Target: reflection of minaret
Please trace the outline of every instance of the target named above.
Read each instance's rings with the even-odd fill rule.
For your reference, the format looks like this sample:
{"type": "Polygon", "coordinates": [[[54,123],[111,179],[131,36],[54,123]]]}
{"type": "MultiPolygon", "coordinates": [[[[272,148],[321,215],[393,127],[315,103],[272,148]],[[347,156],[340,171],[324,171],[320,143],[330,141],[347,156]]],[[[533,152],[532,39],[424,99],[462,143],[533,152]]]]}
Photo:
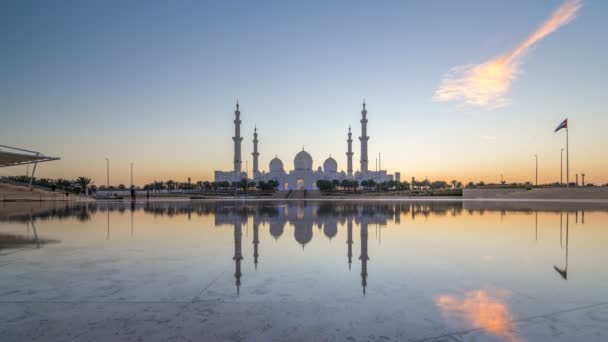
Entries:
{"type": "Polygon", "coordinates": [[[347,139],[348,146],[346,156],[347,154],[347,175],[352,178],[353,172],[352,158],[354,153],[352,151],[352,137],[351,128],[349,124],[348,141],[347,139]]]}
{"type": "Polygon", "coordinates": [[[369,136],[367,136],[367,123],[368,121],[366,117],[367,113],[365,101],[364,99],[363,104],[363,109],[361,112],[362,116],[361,123],[361,136],[359,137],[361,146],[360,169],[361,173],[366,173],[368,170],[368,156],[367,143],[369,139],[369,136]]]}
{"type": "Polygon", "coordinates": [[[243,260],[242,253],[242,223],[235,223],[234,228],[234,246],[235,248],[233,260],[235,261],[235,282],[237,289],[237,294],[241,293],[240,292],[241,278],[242,273],[241,272],[241,261],[243,260]]]}
{"type": "Polygon", "coordinates": [[[348,255],[348,260],[349,270],[350,272],[352,261],[352,247],[353,241],[352,234],[353,222],[352,217],[348,219],[347,224],[347,235],[348,255]]]}
{"type": "Polygon", "coordinates": [[[259,235],[259,223],[254,217],[253,228],[253,235],[254,255],[254,266],[256,271],[257,271],[258,259],[259,253],[258,255],[259,235]]]}
{"type": "Polygon", "coordinates": [[[361,273],[363,292],[364,296],[365,295],[367,283],[367,261],[369,260],[368,253],[368,227],[367,223],[363,220],[360,225],[361,245],[361,254],[360,259],[362,263],[361,273]]]}
{"type": "Polygon", "coordinates": [[[240,176],[241,168],[242,164],[241,155],[241,143],[243,139],[240,135],[240,123],[241,125],[239,106],[238,100],[237,99],[235,114],[235,118],[234,122],[235,126],[235,136],[233,137],[234,145],[234,168],[235,176],[240,176]]]}
{"type": "Polygon", "coordinates": [[[255,127],[254,130],[254,138],[253,142],[254,146],[254,150],[252,154],[253,156],[253,177],[256,178],[259,172],[258,161],[259,154],[258,151],[258,140],[257,127],[255,127]]]}

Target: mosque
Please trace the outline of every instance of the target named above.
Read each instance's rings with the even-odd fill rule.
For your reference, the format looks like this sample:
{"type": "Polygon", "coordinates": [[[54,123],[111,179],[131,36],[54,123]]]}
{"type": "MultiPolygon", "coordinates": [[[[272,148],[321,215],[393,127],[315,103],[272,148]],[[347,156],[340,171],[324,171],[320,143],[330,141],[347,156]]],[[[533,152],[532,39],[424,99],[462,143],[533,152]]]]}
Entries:
{"type": "Polygon", "coordinates": [[[294,156],[294,169],[286,172],[283,163],[277,156],[270,161],[268,172],[259,170],[259,159],[257,126],[254,128],[253,139],[253,178],[249,178],[246,172],[242,171],[241,145],[243,138],[240,133],[241,114],[237,100],[234,120],[235,134],[232,138],[234,145],[234,169],[230,171],[215,171],[215,182],[236,182],[246,179],[256,181],[268,181],[273,180],[279,183],[279,190],[283,191],[296,190],[317,190],[316,184],[318,180],[354,180],[360,183],[365,180],[373,180],[378,183],[393,180],[393,175],[389,175],[386,170],[370,171],[368,167],[368,142],[370,138],[367,134],[367,113],[365,101],[363,101],[361,114],[360,159],[360,171],[353,172],[352,132],[349,125],[347,144],[347,171],[338,171],[338,162],[330,156],[325,160],[322,167],[320,165],[315,171],[311,155],[303,149],[294,156]]]}

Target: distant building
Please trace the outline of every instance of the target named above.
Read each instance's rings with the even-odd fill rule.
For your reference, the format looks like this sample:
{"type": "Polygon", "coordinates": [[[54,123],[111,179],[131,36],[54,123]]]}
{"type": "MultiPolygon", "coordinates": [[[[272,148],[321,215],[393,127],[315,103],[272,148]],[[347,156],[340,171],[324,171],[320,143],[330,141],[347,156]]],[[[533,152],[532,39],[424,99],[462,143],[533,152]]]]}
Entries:
{"type": "Polygon", "coordinates": [[[400,177],[400,172],[395,172],[395,173],[394,177],[396,182],[401,182],[400,177]]]}

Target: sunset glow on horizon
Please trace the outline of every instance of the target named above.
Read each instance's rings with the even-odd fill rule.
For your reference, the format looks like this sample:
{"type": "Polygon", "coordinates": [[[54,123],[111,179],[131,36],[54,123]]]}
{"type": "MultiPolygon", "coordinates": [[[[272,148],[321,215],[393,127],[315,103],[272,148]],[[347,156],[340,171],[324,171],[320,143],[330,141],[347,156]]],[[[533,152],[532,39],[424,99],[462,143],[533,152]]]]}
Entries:
{"type": "MultiPolygon", "coordinates": [[[[369,170],[375,170],[377,163],[391,174],[400,172],[402,181],[433,180],[497,183],[503,178],[508,182],[534,182],[536,154],[539,158],[539,183],[560,182],[560,150],[566,146],[565,132],[552,132],[563,119],[569,118],[570,178],[585,172],[587,184],[608,184],[608,140],[604,131],[608,124],[605,100],[608,48],[602,41],[608,30],[608,2],[597,0],[516,1],[505,3],[476,2],[432,4],[392,1],[380,3],[289,3],[274,1],[260,3],[200,2],[175,4],[112,1],[87,5],[73,2],[41,3],[27,0],[4,3],[2,14],[6,26],[0,31],[5,53],[0,61],[1,144],[39,151],[62,160],[38,164],[37,178],[74,178],[87,175],[98,186],[106,184],[106,157],[110,162],[110,184],[129,184],[132,162],[136,186],[154,181],[213,181],[215,170],[231,170],[233,162],[234,111],[237,97],[241,106],[243,171],[252,173],[253,131],[256,126],[259,134],[260,170],[268,171],[271,158],[280,157],[287,171],[293,169],[294,156],[304,148],[312,157],[315,171],[331,155],[337,162],[339,171],[347,169],[347,127],[352,127],[354,169],[359,170],[362,100],[368,104],[369,170]]],[[[0,176],[25,174],[26,166],[0,168],[0,176]]]]}

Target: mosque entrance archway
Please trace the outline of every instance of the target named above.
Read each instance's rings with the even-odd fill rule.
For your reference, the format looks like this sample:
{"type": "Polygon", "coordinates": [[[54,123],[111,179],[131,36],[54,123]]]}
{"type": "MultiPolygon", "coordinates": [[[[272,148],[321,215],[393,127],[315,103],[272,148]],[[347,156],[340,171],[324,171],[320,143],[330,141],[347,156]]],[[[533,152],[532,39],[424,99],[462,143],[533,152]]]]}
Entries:
{"type": "Polygon", "coordinates": [[[297,178],[296,189],[299,190],[304,190],[304,180],[300,178],[298,180],[297,178]]]}
{"type": "Polygon", "coordinates": [[[284,183],[284,191],[288,191],[289,189],[288,183],[286,183],[288,182],[284,183]]]}

